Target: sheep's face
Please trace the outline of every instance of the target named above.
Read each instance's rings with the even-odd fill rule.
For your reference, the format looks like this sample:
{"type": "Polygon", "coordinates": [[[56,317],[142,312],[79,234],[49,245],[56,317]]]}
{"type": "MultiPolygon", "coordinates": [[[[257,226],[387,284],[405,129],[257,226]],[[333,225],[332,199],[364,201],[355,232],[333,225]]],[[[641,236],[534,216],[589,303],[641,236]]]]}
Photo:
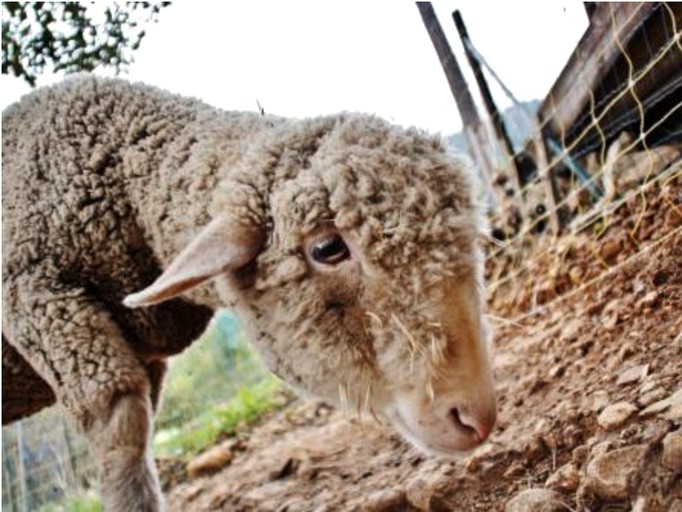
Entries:
{"type": "Polygon", "coordinates": [[[328,397],[352,402],[355,407],[383,413],[408,440],[424,450],[444,454],[470,449],[486,439],[495,422],[496,407],[487,351],[488,330],[482,312],[481,282],[476,262],[476,248],[470,247],[474,265],[454,270],[444,261],[438,261],[442,274],[425,275],[424,270],[430,267],[428,245],[422,246],[413,266],[407,265],[399,271],[386,271],[372,259],[352,232],[343,233],[327,228],[306,237],[303,247],[316,295],[323,298],[322,316],[330,317],[328,331],[315,333],[321,345],[330,347],[331,360],[338,358],[333,351],[344,351],[350,364],[328,369],[323,380],[313,389],[326,392],[328,397]]]}
{"type": "Polygon", "coordinates": [[[265,251],[258,265],[233,275],[222,282],[223,293],[240,314],[271,370],[298,390],[372,413],[381,413],[411,442],[426,451],[445,454],[471,449],[486,439],[495,422],[495,401],[487,351],[488,332],[482,312],[481,284],[475,248],[471,247],[471,265],[456,269],[441,261],[427,261],[431,256],[425,246],[412,265],[387,270],[375,261],[354,232],[323,227],[302,238],[300,253],[290,256],[278,275],[270,266],[265,251]]]}
{"type": "Polygon", "coordinates": [[[496,407],[487,350],[488,331],[483,312],[481,257],[475,244],[481,230],[465,165],[448,157],[436,141],[416,133],[399,131],[365,118],[361,130],[351,121],[323,133],[308,148],[288,142],[288,157],[280,155],[279,178],[270,184],[268,204],[271,226],[266,247],[248,271],[226,280],[221,288],[246,321],[269,367],[298,390],[386,416],[404,436],[424,450],[447,454],[472,448],[486,439],[494,424],[496,407]]]}
{"type": "MultiPolygon", "coordinates": [[[[418,133],[398,130],[370,117],[312,122],[308,136],[291,137],[285,129],[281,139],[264,145],[244,169],[225,181],[217,210],[218,219],[185,251],[165,274],[181,276],[181,280],[160,278],[161,287],[175,294],[215,274],[219,290],[227,305],[236,310],[268,366],[295,389],[387,417],[405,437],[424,450],[445,454],[471,449],[487,437],[495,422],[495,401],[487,351],[488,332],[483,313],[481,257],[475,245],[480,226],[465,165],[448,157],[437,142],[418,133]],[[267,165],[259,173],[253,170],[256,165],[267,165]]],[[[162,298],[152,287],[152,302],[162,298]]],[[[130,303],[142,304],[136,296],[130,303]]]]}

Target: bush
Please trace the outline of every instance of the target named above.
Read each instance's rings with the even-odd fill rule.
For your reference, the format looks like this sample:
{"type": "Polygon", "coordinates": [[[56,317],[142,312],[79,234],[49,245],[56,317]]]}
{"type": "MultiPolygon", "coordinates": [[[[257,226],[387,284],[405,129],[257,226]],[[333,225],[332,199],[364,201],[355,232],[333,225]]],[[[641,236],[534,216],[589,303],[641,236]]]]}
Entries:
{"type": "Polygon", "coordinates": [[[251,424],[257,420],[265,413],[275,408],[283,402],[279,399],[283,391],[281,382],[272,375],[255,384],[242,386],[237,392],[235,396],[225,403],[213,406],[201,414],[193,420],[181,425],[158,431],[154,440],[154,454],[159,457],[191,457],[217,442],[220,438],[233,434],[239,426],[251,424]]]}
{"type": "Polygon", "coordinates": [[[257,383],[269,374],[255,352],[247,342],[235,317],[227,312],[221,311],[217,315],[205,334],[179,357],[172,359],[161,409],[156,421],[157,430],[163,430],[178,426],[196,418],[214,405],[225,401],[234,396],[242,386],[257,383]]]}
{"type": "Polygon", "coordinates": [[[257,354],[247,342],[235,317],[227,312],[220,312],[203,337],[172,363],[161,411],[157,420],[157,433],[154,440],[155,455],[188,457],[215,443],[220,437],[233,433],[238,425],[251,423],[276,406],[283,390],[281,383],[265,369],[257,354]]]}

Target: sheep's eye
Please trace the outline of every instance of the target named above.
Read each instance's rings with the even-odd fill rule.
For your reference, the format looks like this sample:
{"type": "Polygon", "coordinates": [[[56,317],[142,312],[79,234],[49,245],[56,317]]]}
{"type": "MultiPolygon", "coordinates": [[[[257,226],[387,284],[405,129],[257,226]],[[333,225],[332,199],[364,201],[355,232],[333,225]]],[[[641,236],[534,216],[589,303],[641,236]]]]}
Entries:
{"type": "Polygon", "coordinates": [[[335,265],[347,259],[350,255],[349,249],[340,235],[335,234],[325,238],[315,241],[310,248],[310,254],[313,260],[320,263],[328,265],[335,265]]]}

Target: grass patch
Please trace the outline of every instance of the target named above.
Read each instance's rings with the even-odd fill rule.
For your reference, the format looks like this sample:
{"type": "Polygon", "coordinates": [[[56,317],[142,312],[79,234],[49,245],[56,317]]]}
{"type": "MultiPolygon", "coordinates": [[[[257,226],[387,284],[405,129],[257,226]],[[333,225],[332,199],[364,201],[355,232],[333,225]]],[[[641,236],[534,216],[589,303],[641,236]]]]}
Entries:
{"type": "Polygon", "coordinates": [[[236,318],[228,312],[220,311],[209,328],[201,338],[179,356],[172,359],[169,373],[163,394],[161,410],[156,419],[156,429],[160,431],[181,426],[196,419],[214,406],[222,403],[234,396],[245,386],[255,385],[269,375],[257,354],[246,339],[236,318]]]}
{"type": "Polygon", "coordinates": [[[91,493],[87,493],[80,495],[75,495],[68,497],[59,503],[49,503],[42,506],[38,509],[38,512],[104,512],[104,508],[98,496],[91,493]]]}
{"type": "Polygon", "coordinates": [[[153,446],[155,456],[189,458],[234,432],[240,424],[250,424],[264,414],[280,404],[283,387],[279,380],[268,372],[255,351],[247,341],[236,318],[226,310],[218,313],[214,321],[203,337],[172,362],[160,412],[156,422],[156,431],[153,446]]]}
{"type": "Polygon", "coordinates": [[[281,402],[280,398],[283,388],[281,382],[273,376],[269,376],[254,385],[242,385],[233,397],[223,404],[213,406],[194,419],[183,425],[158,431],[154,439],[154,452],[156,456],[163,457],[173,456],[186,458],[195,455],[218,441],[220,437],[227,436],[234,433],[238,426],[245,424],[251,424],[264,414],[276,408],[281,402]]]}

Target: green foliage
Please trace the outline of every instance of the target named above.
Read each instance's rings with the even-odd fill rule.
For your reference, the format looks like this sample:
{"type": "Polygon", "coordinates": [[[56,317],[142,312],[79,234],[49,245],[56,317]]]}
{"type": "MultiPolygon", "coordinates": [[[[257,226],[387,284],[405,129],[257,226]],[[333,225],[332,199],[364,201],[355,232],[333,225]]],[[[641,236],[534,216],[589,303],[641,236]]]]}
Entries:
{"type": "Polygon", "coordinates": [[[268,373],[257,355],[246,340],[235,317],[226,312],[219,312],[213,324],[204,335],[179,357],[173,360],[163,395],[162,407],[156,421],[157,431],[183,424],[194,419],[215,404],[221,403],[233,396],[242,386],[254,384],[266,377],[268,373]]]}
{"type": "Polygon", "coordinates": [[[2,2],[2,73],[21,77],[34,87],[38,76],[45,71],[46,66],[51,65],[54,72],[74,73],[80,71],[91,71],[100,66],[113,67],[118,74],[132,61],[131,53],[138,49],[146,32],[140,25],[157,21],[159,11],[171,2],[128,2],[123,5],[116,3],[105,6],[100,21],[97,11],[102,9],[94,3],[62,2],[2,2]]]}
{"type": "Polygon", "coordinates": [[[217,441],[220,436],[230,435],[240,423],[250,423],[275,406],[281,396],[282,388],[280,382],[267,371],[257,355],[246,340],[235,317],[224,311],[218,313],[214,322],[204,335],[178,358],[173,360],[163,397],[163,404],[156,422],[155,453],[160,456],[191,456],[217,441]]]}
{"type": "Polygon", "coordinates": [[[87,494],[72,496],[68,498],[62,503],[51,503],[41,506],[38,510],[38,512],[103,512],[104,509],[99,497],[89,493],[87,494]]]}
{"type": "Polygon", "coordinates": [[[244,385],[240,387],[235,396],[225,403],[211,407],[193,420],[183,425],[158,431],[154,440],[154,452],[156,456],[176,456],[189,457],[200,452],[218,441],[221,436],[228,436],[234,433],[239,425],[253,423],[265,413],[277,407],[282,391],[282,383],[272,375],[253,385],[244,385]]]}

